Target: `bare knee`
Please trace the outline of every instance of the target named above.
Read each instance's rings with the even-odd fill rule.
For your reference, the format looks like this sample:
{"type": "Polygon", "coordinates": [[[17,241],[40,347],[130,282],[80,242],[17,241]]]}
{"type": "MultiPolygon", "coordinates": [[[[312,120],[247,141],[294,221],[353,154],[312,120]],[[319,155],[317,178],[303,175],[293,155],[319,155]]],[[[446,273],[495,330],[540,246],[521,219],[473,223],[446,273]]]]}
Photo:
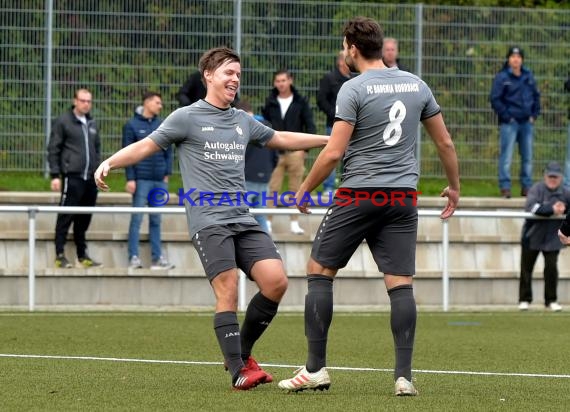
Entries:
{"type": "Polygon", "coordinates": [[[307,274],[333,276],[335,276],[338,270],[336,269],[328,268],[315,261],[313,258],[310,258],[307,264],[307,274]]]}
{"type": "Polygon", "coordinates": [[[265,282],[260,289],[261,293],[267,298],[276,302],[280,302],[286,291],[288,286],[288,281],[287,277],[283,273],[283,276],[276,276],[272,278],[271,282],[265,282]]]}
{"type": "Polygon", "coordinates": [[[215,277],[211,283],[216,297],[216,307],[217,311],[235,311],[237,308],[237,273],[233,271],[226,271],[215,277]]]}

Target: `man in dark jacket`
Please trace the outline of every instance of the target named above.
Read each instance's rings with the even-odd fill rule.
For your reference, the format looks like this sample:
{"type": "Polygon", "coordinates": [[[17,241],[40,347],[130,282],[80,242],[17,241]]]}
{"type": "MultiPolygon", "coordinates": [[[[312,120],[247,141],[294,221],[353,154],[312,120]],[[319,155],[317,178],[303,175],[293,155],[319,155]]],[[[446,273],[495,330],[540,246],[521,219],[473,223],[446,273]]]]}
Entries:
{"type": "MultiPolygon", "coordinates": [[[[92,103],[92,93],[86,89],[78,89],[74,94],[73,105],[71,109],[60,116],[53,122],[48,147],[48,159],[51,178],[51,191],[61,192],[60,206],[86,206],[91,207],[96,204],[97,190],[93,175],[100,162],[101,146],[98,127],[90,114],[92,103]]],[[[55,249],[56,255],[55,266],[61,268],[69,268],[73,266],[65,256],[64,252],[67,235],[72,222],[77,256],[77,265],[84,268],[102,266],[87,255],[86,234],[92,215],[88,214],[58,214],[55,231],[55,249]]]]}
{"type": "MultiPolygon", "coordinates": [[[[519,295],[519,310],[527,310],[533,298],[532,293],[532,274],[537,257],[541,251],[544,257],[544,302],[546,307],[553,311],[558,311],[562,309],[557,300],[558,269],[557,264],[559,253],[563,246],[557,235],[557,231],[560,225],[560,221],[552,219],[527,219],[523,227],[521,246],[521,265],[519,295]]],[[[562,168],[557,162],[550,162],[544,170],[544,179],[531,187],[527,195],[525,210],[539,216],[561,216],[565,214],[570,202],[570,192],[562,186],[563,175],[562,168]]]]}
{"type": "MultiPolygon", "coordinates": [[[[326,114],[326,134],[330,136],[335,117],[336,107],[336,98],[342,84],[351,78],[351,73],[344,59],[344,55],[341,50],[337,55],[336,66],[333,70],[325,74],[320,81],[317,97],[317,107],[326,114]]],[[[335,189],[336,170],[333,170],[329,176],[323,183],[323,188],[324,192],[329,192],[335,189]]]]}
{"type": "MultiPolygon", "coordinates": [[[[162,198],[167,192],[169,177],[172,173],[172,149],[170,146],[167,150],[156,153],[135,165],[126,168],[126,191],[133,195],[132,207],[163,206],[162,198]]],[[[123,147],[144,139],[160,126],[161,120],[158,116],[162,108],[162,100],[159,92],[144,92],[143,99],[143,105],[138,107],[133,117],[123,126],[123,147]]],[[[161,214],[149,214],[149,240],[151,248],[151,269],[155,270],[175,268],[163,255],[161,249],[161,214]]],[[[143,214],[131,214],[128,242],[129,267],[134,269],[143,268],[139,253],[139,235],[143,214]]]]}
{"type": "MultiPolygon", "coordinates": [[[[316,129],[311,108],[307,99],[299,94],[293,85],[293,75],[287,70],[281,69],[274,74],[274,88],[268,97],[262,110],[263,117],[270,122],[274,130],[281,131],[301,132],[314,134],[316,129]]],[[[305,151],[288,151],[280,154],[277,166],[273,172],[270,180],[269,187],[271,193],[281,192],[285,171],[289,174],[289,192],[296,193],[302,181],[304,170],[305,151]]],[[[297,215],[291,215],[290,231],[295,234],[303,234],[304,230],[299,225],[297,215]]],[[[271,233],[271,219],[268,219],[268,228],[271,233]]],[[[273,202],[268,202],[268,206],[274,206],[273,202]]]]}
{"type": "Polygon", "coordinates": [[[518,47],[511,47],[507,54],[507,60],[503,68],[495,77],[490,95],[490,102],[497,115],[500,129],[500,149],[498,170],[499,187],[502,197],[511,198],[511,179],[510,172],[515,142],[518,143],[521,160],[520,182],[521,186],[521,195],[525,197],[532,184],[532,168],[534,124],[540,112],[540,95],[532,72],[523,66],[524,52],[518,47]]]}

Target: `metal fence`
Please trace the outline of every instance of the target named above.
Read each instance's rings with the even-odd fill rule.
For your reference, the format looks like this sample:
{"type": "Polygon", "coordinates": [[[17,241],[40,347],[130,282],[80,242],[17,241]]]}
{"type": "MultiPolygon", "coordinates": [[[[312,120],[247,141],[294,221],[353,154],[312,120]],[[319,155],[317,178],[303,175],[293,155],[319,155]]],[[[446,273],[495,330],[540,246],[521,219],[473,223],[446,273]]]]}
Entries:
{"type": "MultiPolygon", "coordinates": [[[[498,132],[495,118],[488,101],[492,79],[504,62],[507,48],[515,43],[525,50],[525,64],[534,71],[542,97],[543,113],[537,122],[534,164],[537,177],[547,160],[564,160],[568,103],[563,91],[570,58],[570,12],[566,10],[487,8],[315,1],[213,0],[166,0],[159,2],[100,0],[71,1],[67,0],[4,0],[0,4],[0,170],[43,171],[45,166],[45,147],[51,119],[69,107],[74,89],[89,87],[94,95],[93,114],[101,126],[104,156],[120,149],[122,125],[132,114],[144,89],[161,91],[165,103],[164,116],[176,108],[175,93],[195,67],[201,54],[209,48],[220,45],[235,47],[242,56],[242,98],[248,98],[255,109],[261,107],[272,86],[272,73],[279,68],[286,67],[293,71],[297,88],[310,98],[319,131],[324,132],[324,116],[316,106],[316,95],[320,77],[333,67],[337,51],[341,48],[342,23],[356,14],[376,18],[383,26],[387,35],[399,39],[402,63],[425,80],[431,87],[442,108],[459,153],[463,177],[496,179],[498,148],[498,132]]],[[[421,175],[432,177],[443,175],[430,140],[422,132],[421,155],[421,175]]],[[[518,158],[514,163],[513,175],[518,174],[518,158]]],[[[312,152],[308,167],[317,152],[312,152]]]]}

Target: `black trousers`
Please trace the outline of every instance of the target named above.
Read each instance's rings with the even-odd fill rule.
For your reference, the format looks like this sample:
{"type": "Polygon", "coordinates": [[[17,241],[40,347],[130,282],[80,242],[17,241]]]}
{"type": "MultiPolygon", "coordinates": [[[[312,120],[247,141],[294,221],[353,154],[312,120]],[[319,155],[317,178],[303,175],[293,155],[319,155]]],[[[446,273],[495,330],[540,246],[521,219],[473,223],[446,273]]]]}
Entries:
{"type": "MultiPolygon", "coordinates": [[[[90,224],[92,216],[91,214],[58,214],[56,223],[55,236],[55,248],[56,254],[63,254],[68,232],[71,225],[73,223],[74,242],[76,246],[77,256],[79,258],[85,257],[87,248],[86,241],[86,232],[90,224]]],[[[95,206],[98,192],[94,179],[84,180],[80,177],[66,176],[62,178],[62,190],[60,202],[60,206],[95,206]]]]}
{"type": "MultiPolygon", "coordinates": [[[[521,266],[519,290],[519,302],[532,302],[533,298],[532,293],[532,274],[536,260],[541,251],[527,249],[523,247],[521,253],[521,266]]],[[[559,274],[557,264],[559,251],[542,251],[544,258],[544,299],[546,307],[553,302],[557,302],[557,287],[559,274]]]]}

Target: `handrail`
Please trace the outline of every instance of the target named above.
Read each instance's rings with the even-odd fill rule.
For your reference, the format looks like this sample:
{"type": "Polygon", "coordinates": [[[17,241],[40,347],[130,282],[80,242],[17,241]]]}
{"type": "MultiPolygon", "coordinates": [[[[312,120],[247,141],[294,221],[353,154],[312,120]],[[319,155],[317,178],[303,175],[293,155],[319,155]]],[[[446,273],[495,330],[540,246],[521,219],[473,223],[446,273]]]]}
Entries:
{"type": "MultiPolygon", "coordinates": [[[[183,207],[124,207],[102,206],[89,207],[69,206],[32,206],[0,206],[0,213],[28,213],[28,227],[29,237],[28,241],[29,255],[28,286],[28,305],[29,311],[34,311],[35,305],[35,245],[36,237],[35,228],[37,213],[90,214],[94,213],[113,214],[119,213],[124,214],[141,213],[150,214],[184,214],[187,210],[183,207]]],[[[458,217],[489,218],[514,218],[537,219],[551,219],[562,220],[564,216],[541,217],[528,212],[504,211],[479,211],[457,210],[451,219],[458,217]]],[[[448,220],[442,220],[442,301],[443,311],[447,312],[449,308],[449,276],[448,265],[449,237],[448,220]]],[[[250,208],[252,214],[288,215],[301,214],[297,209],[289,208],[250,208]]],[[[245,292],[245,276],[240,270],[240,278],[238,302],[238,306],[241,311],[246,309],[245,292]]],[[[417,214],[421,217],[440,217],[441,209],[420,209],[417,214]]],[[[310,212],[315,215],[325,215],[327,208],[314,208],[310,212]]]]}

